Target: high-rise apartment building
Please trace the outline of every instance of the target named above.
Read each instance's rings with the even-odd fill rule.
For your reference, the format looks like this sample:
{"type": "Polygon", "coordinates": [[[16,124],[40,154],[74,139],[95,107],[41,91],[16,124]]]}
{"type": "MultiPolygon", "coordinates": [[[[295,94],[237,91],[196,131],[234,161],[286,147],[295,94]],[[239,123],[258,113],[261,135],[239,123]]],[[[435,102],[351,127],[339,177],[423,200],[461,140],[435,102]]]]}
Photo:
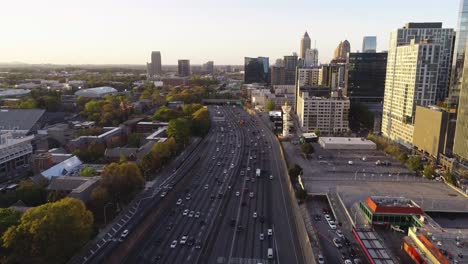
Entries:
{"type": "Polygon", "coordinates": [[[302,39],[301,40],[300,54],[300,58],[304,60],[306,57],[306,51],[311,48],[311,40],[307,32],[306,31],[302,39]]]}
{"type": "Polygon", "coordinates": [[[347,59],[344,95],[349,97],[352,102],[373,103],[377,103],[382,102],[384,97],[385,83],[387,64],[387,52],[383,53],[349,53],[347,59]]]}
{"type": "Polygon", "coordinates": [[[203,73],[208,74],[213,74],[214,70],[214,63],[213,61],[210,61],[206,62],[206,63],[202,65],[202,69],[203,73]]]}
{"type": "Polygon", "coordinates": [[[190,61],[185,59],[181,60],[178,60],[178,75],[182,77],[185,77],[190,75],[190,61]]]}
{"type": "MultiPolygon", "coordinates": [[[[468,78],[464,78],[460,87],[459,99],[458,106],[456,126],[454,142],[453,153],[458,156],[462,160],[464,160],[464,163],[468,163],[468,78]]],[[[464,70],[463,75],[468,77],[468,63],[464,63],[464,70]]],[[[465,54],[465,60],[468,60],[466,56],[467,54],[465,54]]]]}
{"type": "Polygon", "coordinates": [[[336,92],[331,96],[324,97],[314,96],[310,94],[310,90],[306,89],[299,89],[296,101],[297,108],[296,110],[299,120],[299,124],[303,132],[312,132],[316,129],[320,129],[321,135],[341,135],[345,133],[349,130],[349,121],[348,119],[350,106],[350,102],[348,98],[339,96],[336,92]]]}
{"type": "Polygon", "coordinates": [[[296,74],[296,68],[298,65],[298,58],[296,54],[295,54],[288,56],[284,56],[284,60],[285,78],[285,83],[283,83],[287,85],[291,85],[295,84],[296,74]]]}
{"type": "Polygon", "coordinates": [[[377,37],[375,36],[365,36],[363,39],[362,52],[365,53],[375,53],[377,49],[377,37]]]}
{"type": "MultiPolygon", "coordinates": [[[[391,48],[389,52],[386,77],[382,126],[382,132],[384,136],[401,143],[410,146],[413,141],[413,136],[415,109],[417,105],[424,106],[430,105],[435,103],[437,87],[437,81],[439,69],[440,50],[441,46],[437,44],[416,44],[413,40],[410,45],[405,45],[391,48]]],[[[397,36],[392,34],[391,39],[397,36]]]]}
{"type": "Polygon", "coordinates": [[[298,68],[297,71],[297,84],[299,87],[306,86],[319,86],[319,75],[320,69],[318,68],[298,68]]]}
{"type": "Polygon", "coordinates": [[[307,49],[306,52],[304,62],[304,66],[307,67],[314,67],[318,66],[318,51],[315,47],[314,49],[307,49]]]}
{"type": "Polygon", "coordinates": [[[384,136],[411,147],[413,141],[414,121],[416,105],[426,106],[435,104],[445,97],[447,91],[448,77],[454,32],[453,29],[442,28],[442,23],[408,23],[406,26],[391,33],[387,64],[382,123],[382,132],[384,136]]]}
{"type": "Polygon", "coordinates": [[[147,63],[147,76],[150,78],[157,76],[162,74],[161,54],[159,51],[158,51],[153,51],[151,54],[151,62],[149,63],[147,63]]]}
{"type": "Polygon", "coordinates": [[[453,106],[457,105],[459,97],[460,91],[462,85],[464,68],[465,55],[466,43],[468,39],[468,0],[461,0],[460,4],[458,22],[455,41],[452,65],[451,79],[449,93],[449,103],[453,106]]]}
{"type": "Polygon", "coordinates": [[[270,83],[272,86],[275,85],[284,85],[285,83],[285,70],[283,66],[280,66],[274,65],[270,67],[270,71],[271,79],[270,83]]]}
{"type": "Polygon", "coordinates": [[[260,57],[256,58],[244,57],[244,84],[261,83],[269,83],[269,57],[260,57]]]}

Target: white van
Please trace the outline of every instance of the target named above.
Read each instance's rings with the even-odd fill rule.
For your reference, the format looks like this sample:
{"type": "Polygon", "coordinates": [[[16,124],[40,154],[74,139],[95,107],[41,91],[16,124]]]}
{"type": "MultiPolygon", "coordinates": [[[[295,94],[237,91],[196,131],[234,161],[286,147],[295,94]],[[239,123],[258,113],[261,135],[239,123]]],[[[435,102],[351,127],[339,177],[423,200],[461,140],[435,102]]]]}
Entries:
{"type": "Polygon", "coordinates": [[[272,248],[268,248],[268,259],[273,259],[273,249],[272,248]]]}

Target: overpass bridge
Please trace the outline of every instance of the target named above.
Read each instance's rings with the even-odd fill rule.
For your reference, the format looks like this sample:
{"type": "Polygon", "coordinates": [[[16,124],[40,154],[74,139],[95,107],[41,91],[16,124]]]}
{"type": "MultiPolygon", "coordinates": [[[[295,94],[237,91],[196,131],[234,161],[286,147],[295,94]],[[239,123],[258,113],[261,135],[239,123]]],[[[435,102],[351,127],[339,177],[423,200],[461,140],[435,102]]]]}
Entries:
{"type": "Polygon", "coordinates": [[[239,99],[203,99],[202,102],[203,104],[208,105],[243,105],[241,100],[239,99]]]}

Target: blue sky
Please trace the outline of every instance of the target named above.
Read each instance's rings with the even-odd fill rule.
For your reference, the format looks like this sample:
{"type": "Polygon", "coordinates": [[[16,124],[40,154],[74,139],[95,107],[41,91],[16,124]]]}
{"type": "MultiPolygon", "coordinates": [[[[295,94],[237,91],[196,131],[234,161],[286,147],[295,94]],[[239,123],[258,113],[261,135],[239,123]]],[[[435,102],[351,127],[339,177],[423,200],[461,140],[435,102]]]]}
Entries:
{"type": "Polygon", "coordinates": [[[272,62],[281,57],[299,51],[300,39],[307,29],[314,44],[316,40],[320,62],[327,62],[340,40],[349,39],[352,51],[361,49],[362,37],[366,35],[376,35],[378,39],[378,50],[387,49],[389,32],[409,22],[443,22],[445,27],[456,28],[458,16],[459,0],[310,0],[217,0],[86,0],[76,1],[42,0],[16,0],[2,2],[0,12],[0,62],[18,61],[31,63],[84,64],[115,64],[119,63],[142,64],[148,61],[152,50],[161,50],[163,64],[176,64],[180,58],[190,59],[193,65],[212,60],[217,64],[243,64],[243,56],[268,56],[272,62]]]}

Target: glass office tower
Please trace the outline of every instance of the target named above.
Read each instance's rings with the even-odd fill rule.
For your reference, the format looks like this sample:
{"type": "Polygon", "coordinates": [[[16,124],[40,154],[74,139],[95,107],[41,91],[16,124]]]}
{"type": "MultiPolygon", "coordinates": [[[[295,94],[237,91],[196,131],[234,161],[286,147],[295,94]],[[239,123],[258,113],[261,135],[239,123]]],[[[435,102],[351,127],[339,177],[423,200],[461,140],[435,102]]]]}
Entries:
{"type": "Polygon", "coordinates": [[[468,0],[461,0],[460,5],[458,21],[456,32],[456,36],[454,48],[451,82],[449,96],[449,101],[451,105],[456,105],[458,102],[460,91],[462,84],[462,80],[465,57],[466,44],[468,37],[468,0]]]}

